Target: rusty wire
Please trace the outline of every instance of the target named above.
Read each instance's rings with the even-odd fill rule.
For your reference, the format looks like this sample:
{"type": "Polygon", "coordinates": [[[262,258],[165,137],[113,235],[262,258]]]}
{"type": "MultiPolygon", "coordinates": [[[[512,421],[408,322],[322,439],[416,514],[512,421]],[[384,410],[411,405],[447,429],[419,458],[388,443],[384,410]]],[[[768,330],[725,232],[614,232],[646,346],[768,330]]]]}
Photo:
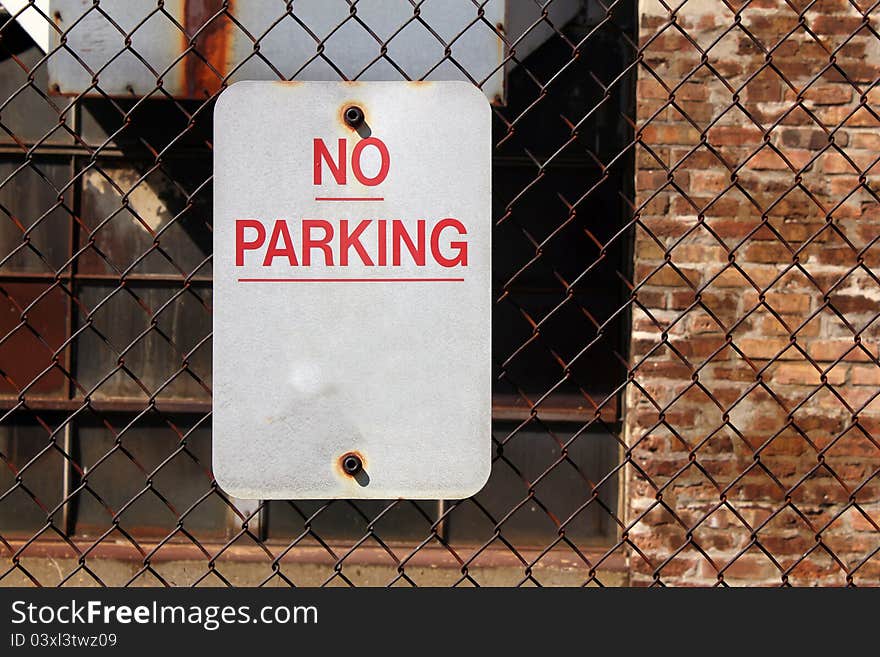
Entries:
{"type": "Polygon", "coordinates": [[[329,34],[319,34],[287,1],[263,34],[248,33],[231,2],[199,2],[193,24],[182,25],[163,2],[144,7],[142,19],[127,31],[99,0],[86,7],[118,29],[123,53],[142,63],[156,83],[150,92],[122,97],[102,89],[102,69],[92,70],[65,38],[79,20],[42,15],[59,39],[45,56],[24,44],[14,16],[0,18],[0,51],[16,80],[0,100],[0,220],[5,223],[0,261],[2,412],[0,500],[0,582],[42,584],[432,585],[431,567],[450,574],[442,584],[477,585],[501,581],[511,584],[799,583],[806,565],[813,581],[857,584],[880,549],[875,424],[871,422],[875,389],[854,402],[835,369],[856,362],[862,377],[878,366],[875,308],[854,321],[840,292],[855,280],[880,285],[871,264],[877,229],[858,240],[840,218],[858,194],[861,213],[876,212],[878,197],[869,162],[851,156],[844,136],[856,114],[880,124],[876,106],[877,74],[850,74],[859,64],[846,53],[856,42],[880,43],[868,6],[841,2],[834,10],[856,19],[829,36],[812,22],[821,2],[718,2],[714,25],[696,24],[683,6],[659,3],[640,17],[634,2],[595,0],[568,27],[553,23],[549,2],[535,2],[535,19],[520,36],[486,20],[485,2],[472,0],[465,28],[446,40],[423,16],[424,2],[410,1],[390,36],[379,35],[348,0],[348,17],[329,34]],[[343,23],[355,23],[376,42],[376,51],[351,78],[382,62],[410,80],[388,46],[406,28],[416,26],[445,53],[430,71],[449,64],[477,86],[486,85],[456,59],[456,42],[470,29],[492,29],[506,44],[503,67],[511,67],[508,103],[494,103],[496,250],[496,421],[491,489],[468,500],[426,503],[338,501],[247,503],[225,496],[210,473],[210,122],[214,100],[237,70],[257,59],[279,79],[301,79],[318,60],[346,79],[324,47],[343,23]],[[314,55],[295,71],[282,71],[259,46],[284,21],[294,21],[314,42],[314,55]],[[167,68],[158,71],[132,44],[136,32],[160,17],[177,26],[185,45],[167,68]],[[46,82],[47,61],[64,55],[87,70],[92,83],[76,94],[61,95],[46,82]],[[831,121],[811,103],[812,93],[830,77],[853,92],[851,104],[831,121]],[[828,154],[843,158],[853,187],[830,199],[813,173],[828,154]],[[745,428],[738,414],[758,395],[782,417],[762,434],[745,428]],[[812,327],[832,314],[845,344],[837,354],[817,357],[812,327]],[[782,342],[759,353],[739,334],[769,317],[781,325],[782,342]],[[797,274],[814,299],[797,312],[780,310],[780,285],[797,274]],[[215,53],[218,28],[253,43],[252,51],[229,65],[215,53]],[[793,156],[782,140],[796,117],[822,137],[793,156]],[[792,391],[776,369],[794,359],[816,370],[816,380],[792,391]],[[750,102],[756,85],[770,75],[782,85],[776,113],[750,102]],[[740,72],[715,55],[734,37],[756,65],[740,72]],[[548,44],[529,58],[517,57],[517,44],[538,27],[551,30],[548,44]],[[796,41],[814,48],[809,71],[792,74],[787,49],[796,41]],[[840,461],[833,451],[855,433],[867,444],[863,460],[840,461]],[[859,548],[840,548],[838,524],[867,524],[859,548]],[[781,160],[771,184],[753,176],[754,163],[770,151],[781,160]],[[817,267],[815,249],[834,239],[844,265],[817,267]],[[797,237],[777,217],[784,211],[818,217],[797,237]],[[754,144],[719,145],[717,130],[753,130],[754,144]],[[741,306],[730,306],[717,288],[732,276],[740,277],[741,306]],[[167,79],[177,67],[186,69],[188,98],[169,92],[167,79]],[[717,256],[699,272],[682,253],[694,245],[717,256]],[[758,262],[746,255],[758,238],[783,249],[758,262]],[[723,172],[707,193],[692,186],[696,170],[723,172]],[[136,243],[112,234],[125,219],[149,236],[136,243]],[[820,419],[834,398],[841,420],[829,434],[820,419]],[[719,228],[726,213],[748,226],[732,236],[719,228]],[[803,440],[799,457],[777,451],[783,441],[803,440]],[[684,330],[700,316],[712,340],[684,330]],[[52,227],[66,236],[63,248],[46,244],[52,227]],[[62,570],[50,577],[39,563],[49,555],[62,570]],[[694,104],[700,86],[712,90],[711,102],[694,104]],[[722,355],[735,363],[732,374],[717,373],[722,355]],[[122,576],[105,565],[114,559],[131,565],[122,576]],[[756,277],[755,261],[774,268],[771,276],[756,277]],[[166,564],[188,562],[185,577],[166,564]],[[769,573],[755,564],[756,553],[771,564],[769,573]],[[693,219],[671,225],[677,211],[693,219]],[[722,375],[738,381],[720,391],[722,375]],[[792,210],[794,192],[805,200],[792,210]]]}

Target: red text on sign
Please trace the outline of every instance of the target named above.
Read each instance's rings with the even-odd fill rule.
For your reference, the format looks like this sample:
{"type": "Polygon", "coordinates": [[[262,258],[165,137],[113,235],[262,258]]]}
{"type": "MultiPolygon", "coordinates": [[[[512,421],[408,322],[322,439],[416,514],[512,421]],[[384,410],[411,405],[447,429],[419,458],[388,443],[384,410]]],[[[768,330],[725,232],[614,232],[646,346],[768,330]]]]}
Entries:
{"type": "Polygon", "coordinates": [[[399,266],[410,264],[420,267],[436,264],[448,268],[468,265],[468,255],[465,226],[455,218],[444,218],[428,226],[428,222],[422,219],[406,223],[400,220],[368,219],[358,221],[340,220],[333,222],[321,219],[304,219],[299,222],[278,219],[269,227],[258,219],[238,219],[235,223],[235,264],[239,267],[255,263],[268,268],[277,261],[292,267],[317,265],[334,266],[364,265],[369,267],[399,266]],[[256,252],[248,258],[248,252],[256,252]]]}
{"type": "MultiPolygon", "coordinates": [[[[357,181],[366,186],[375,186],[384,181],[388,174],[390,167],[390,156],[387,148],[383,141],[374,137],[369,137],[358,141],[353,148],[351,156],[351,169],[357,181]],[[378,152],[380,163],[378,172],[373,176],[368,176],[363,172],[362,158],[364,151],[369,147],[373,147],[378,152]]],[[[347,185],[347,139],[341,138],[337,140],[336,157],[334,158],[323,139],[313,138],[313,185],[323,185],[323,166],[326,164],[330,173],[338,185],[347,185]]]]}

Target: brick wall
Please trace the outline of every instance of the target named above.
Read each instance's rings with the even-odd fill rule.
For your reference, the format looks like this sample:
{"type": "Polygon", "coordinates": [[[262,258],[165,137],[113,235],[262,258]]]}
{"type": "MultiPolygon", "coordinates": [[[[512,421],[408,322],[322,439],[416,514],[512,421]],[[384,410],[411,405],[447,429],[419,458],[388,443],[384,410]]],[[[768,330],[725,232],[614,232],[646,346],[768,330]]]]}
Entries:
{"type": "Polygon", "coordinates": [[[627,491],[633,583],[651,583],[657,576],[665,583],[866,584],[880,581],[880,477],[880,415],[878,349],[880,298],[880,202],[880,86],[880,42],[876,9],[868,28],[856,7],[845,0],[794,1],[758,0],[729,7],[719,0],[689,0],[674,16],[657,0],[644,0],[640,6],[640,35],[645,54],[638,73],[636,283],[632,338],[633,382],[627,398],[627,491]]]}

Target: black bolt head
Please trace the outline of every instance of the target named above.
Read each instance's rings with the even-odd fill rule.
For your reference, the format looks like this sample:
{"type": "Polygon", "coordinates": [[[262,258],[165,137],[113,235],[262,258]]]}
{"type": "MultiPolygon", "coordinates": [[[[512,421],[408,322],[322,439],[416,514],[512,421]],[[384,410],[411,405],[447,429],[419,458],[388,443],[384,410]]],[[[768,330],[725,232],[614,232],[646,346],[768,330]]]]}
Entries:
{"type": "Polygon", "coordinates": [[[350,106],[345,110],[344,115],[345,122],[351,127],[356,128],[362,124],[364,120],[364,112],[360,107],[354,106],[350,106]]]}
{"type": "Polygon", "coordinates": [[[357,455],[349,454],[344,457],[342,463],[343,470],[347,475],[353,476],[360,472],[363,466],[361,460],[357,455]]]}

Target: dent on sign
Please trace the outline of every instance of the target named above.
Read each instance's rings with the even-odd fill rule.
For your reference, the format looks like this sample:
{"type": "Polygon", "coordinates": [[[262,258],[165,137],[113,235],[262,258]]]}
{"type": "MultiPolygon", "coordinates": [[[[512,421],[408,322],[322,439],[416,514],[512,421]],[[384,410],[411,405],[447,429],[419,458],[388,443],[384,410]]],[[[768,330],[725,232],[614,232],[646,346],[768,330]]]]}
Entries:
{"type": "Polygon", "coordinates": [[[222,93],[215,110],[214,231],[214,471],[220,486],[241,498],[461,498],[479,491],[490,470],[491,367],[490,362],[491,113],[485,96],[470,83],[338,82],[272,83],[240,81],[222,93]]]}

